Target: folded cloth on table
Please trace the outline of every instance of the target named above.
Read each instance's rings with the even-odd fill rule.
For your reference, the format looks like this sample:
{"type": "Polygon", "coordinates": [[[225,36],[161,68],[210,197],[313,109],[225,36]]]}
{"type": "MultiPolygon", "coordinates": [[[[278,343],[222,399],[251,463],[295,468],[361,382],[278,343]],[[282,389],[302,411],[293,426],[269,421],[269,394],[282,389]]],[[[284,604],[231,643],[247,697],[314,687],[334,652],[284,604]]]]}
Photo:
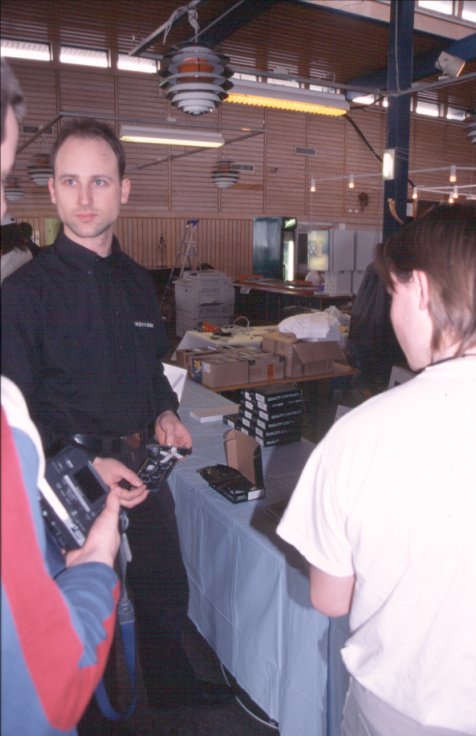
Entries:
{"type": "Polygon", "coordinates": [[[324,339],[330,337],[329,333],[336,334],[338,339],[339,332],[339,323],[337,319],[334,315],[327,312],[315,311],[317,312],[299,314],[287,318],[281,321],[278,326],[280,332],[287,333],[291,332],[299,339],[324,339]]]}

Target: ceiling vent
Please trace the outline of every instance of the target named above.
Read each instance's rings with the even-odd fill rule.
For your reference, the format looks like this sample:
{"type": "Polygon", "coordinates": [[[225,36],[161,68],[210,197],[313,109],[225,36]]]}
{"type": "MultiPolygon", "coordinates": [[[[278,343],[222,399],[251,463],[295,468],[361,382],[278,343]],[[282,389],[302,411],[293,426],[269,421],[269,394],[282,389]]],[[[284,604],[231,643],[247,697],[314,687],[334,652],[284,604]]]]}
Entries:
{"type": "Polygon", "coordinates": [[[316,156],[317,152],[316,148],[308,147],[297,146],[294,150],[296,155],[309,156],[316,156]]]}
{"type": "Polygon", "coordinates": [[[254,172],[255,170],[255,166],[251,164],[241,163],[243,164],[237,163],[232,163],[231,165],[231,169],[235,171],[250,172],[254,172]]]}

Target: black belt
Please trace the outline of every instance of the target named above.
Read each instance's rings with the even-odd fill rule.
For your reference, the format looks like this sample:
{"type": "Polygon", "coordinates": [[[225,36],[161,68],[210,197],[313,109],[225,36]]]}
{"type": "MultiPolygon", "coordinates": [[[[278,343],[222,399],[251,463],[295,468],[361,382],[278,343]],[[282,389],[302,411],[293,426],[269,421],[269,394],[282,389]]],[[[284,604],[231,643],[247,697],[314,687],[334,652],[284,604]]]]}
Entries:
{"type": "Polygon", "coordinates": [[[76,444],[81,446],[99,455],[107,456],[110,454],[120,453],[144,447],[149,440],[150,442],[153,432],[149,427],[148,429],[125,436],[99,436],[79,433],[72,435],[69,439],[76,444]]]}

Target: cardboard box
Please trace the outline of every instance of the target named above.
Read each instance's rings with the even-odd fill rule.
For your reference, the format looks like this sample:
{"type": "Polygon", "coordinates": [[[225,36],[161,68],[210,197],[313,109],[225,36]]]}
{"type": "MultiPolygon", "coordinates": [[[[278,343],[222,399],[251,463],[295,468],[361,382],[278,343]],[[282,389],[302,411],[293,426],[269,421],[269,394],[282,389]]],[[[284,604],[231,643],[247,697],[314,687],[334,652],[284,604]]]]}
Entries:
{"type": "Polygon", "coordinates": [[[262,465],[262,459],[260,446],[256,440],[236,430],[231,430],[226,433],[224,441],[227,465],[222,464],[200,468],[198,471],[211,487],[234,504],[252,500],[256,500],[263,497],[265,492],[262,465]]]}
{"type": "Polygon", "coordinates": [[[215,352],[215,350],[209,349],[208,351],[206,347],[201,348],[177,349],[176,356],[177,364],[181,367],[185,368],[188,372],[190,376],[190,374],[192,363],[193,358],[197,356],[208,355],[211,353],[215,352]]]}
{"type": "Polygon", "coordinates": [[[242,361],[224,353],[220,352],[210,354],[206,354],[196,355],[192,357],[191,378],[211,388],[226,386],[243,385],[248,382],[248,365],[246,361],[242,361]]]}
{"type": "Polygon", "coordinates": [[[266,352],[257,348],[251,347],[246,348],[230,348],[239,359],[248,362],[248,382],[272,380],[276,380],[284,377],[285,363],[284,357],[271,352],[266,352]]]}
{"type": "Polygon", "coordinates": [[[337,342],[327,341],[310,342],[297,339],[293,333],[285,333],[275,332],[263,336],[262,347],[264,351],[275,353],[285,358],[285,377],[296,377],[310,375],[317,375],[330,372],[334,369],[334,361],[346,362],[345,357],[337,342]]]}
{"type": "Polygon", "coordinates": [[[226,433],[224,440],[227,464],[242,473],[255,487],[255,491],[249,491],[247,500],[254,500],[264,496],[264,480],[262,466],[262,459],[260,447],[254,438],[243,433],[238,430],[233,429],[226,433]]]}

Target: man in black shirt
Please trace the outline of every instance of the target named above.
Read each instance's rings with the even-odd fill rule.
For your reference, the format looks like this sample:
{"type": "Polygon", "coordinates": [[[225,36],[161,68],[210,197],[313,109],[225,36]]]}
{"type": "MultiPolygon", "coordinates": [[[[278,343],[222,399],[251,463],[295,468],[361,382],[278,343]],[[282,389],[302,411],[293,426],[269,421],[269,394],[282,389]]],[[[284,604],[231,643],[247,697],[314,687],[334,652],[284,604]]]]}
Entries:
{"type": "MultiPolygon", "coordinates": [[[[108,126],[90,119],[66,121],[52,150],[53,177],[49,183],[50,196],[64,225],[55,243],[5,282],[2,291],[3,324],[2,371],[22,389],[48,454],[62,443],[74,441],[96,454],[115,455],[127,462],[131,451],[143,445],[153,435],[160,444],[191,448],[192,437],[177,415],[178,400],[164,375],[161,361],[168,345],[152,282],[146,271],[123,252],[112,232],[122,204],[127,203],[131,182],[124,177],[125,159],[122,145],[108,126]]],[[[145,504],[130,512],[129,540],[134,554],[129,576],[136,606],[142,667],[151,703],[164,707],[187,703],[217,704],[227,694],[196,679],[180,644],[180,629],[186,612],[187,584],[179,547],[173,504],[169,490],[150,494],[145,504]]]]}

